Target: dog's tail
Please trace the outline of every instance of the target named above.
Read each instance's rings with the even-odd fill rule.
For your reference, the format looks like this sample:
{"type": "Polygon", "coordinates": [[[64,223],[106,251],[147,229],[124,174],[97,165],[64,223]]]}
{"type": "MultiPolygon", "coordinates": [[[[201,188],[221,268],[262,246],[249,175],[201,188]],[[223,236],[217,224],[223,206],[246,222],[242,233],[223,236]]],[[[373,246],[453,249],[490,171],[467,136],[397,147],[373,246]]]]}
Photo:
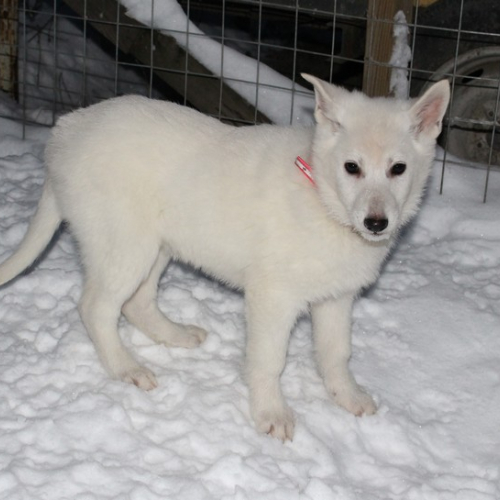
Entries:
{"type": "Polygon", "coordinates": [[[30,224],[27,232],[24,238],[16,252],[0,265],[0,286],[10,281],[21,273],[34,263],[37,257],[45,250],[62,221],[62,219],[57,208],[56,202],[50,182],[47,180],[36,212],[30,224]]]}

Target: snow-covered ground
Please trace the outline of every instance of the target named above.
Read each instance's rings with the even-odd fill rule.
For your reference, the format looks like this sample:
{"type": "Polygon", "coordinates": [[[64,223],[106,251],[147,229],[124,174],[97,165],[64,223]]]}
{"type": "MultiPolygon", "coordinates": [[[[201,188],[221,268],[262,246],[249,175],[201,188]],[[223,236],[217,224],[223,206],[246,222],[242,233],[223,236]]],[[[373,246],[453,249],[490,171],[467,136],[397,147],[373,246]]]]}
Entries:
{"type": "MultiPolygon", "coordinates": [[[[334,405],[327,396],[313,361],[310,318],[301,317],[292,336],[287,367],[282,378],[285,394],[297,417],[295,440],[285,444],[256,432],[249,417],[247,389],[242,376],[245,331],[242,295],[180,265],[171,265],[160,282],[160,307],[174,320],[198,324],[211,332],[206,342],[196,350],[169,349],[153,344],[124,320],[120,326],[124,341],[157,376],[161,386],[148,393],[107,377],[76,311],[82,280],[77,248],[68,232],[63,232],[37,268],[0,291],[0,500],[166,500],[499,500],[500,487],[500,172],[491,172],[487,204],[481,203],[486,172],[453,164],[448,155],[443,195],[438,195],[442,164],[437,160],[422,211],[405,232],[376,285],[359,297],[354,310],[352,368],[359,381],[374,395],[380,407],[376,416],[357,418],[334,405]]],[[[44,175],[41,157],[49,129],[28,128],[23,142],[21,125],[0,117],[0,260],[4,260],[19,244],[40,195],[44,175]]],[[[0,115],[20,118],[23,112],[10,101],[0,102],[0,115]]],[[[289,98],[273,101],[273,111],[290,120],[289,98]]],[[[80,57],[81,48],[68,45],[66,65],[80,57]]],[[[95,90],[96,98],[106,96],[113,83],[95,90]]],[[[65,87],[77,90],[79,83],[69,75],[65,87]]],[[[48,76],[29,68],[26,74],[44,79],[48,76]]],[[[103,63],[88,68],[97,76],[103,63]]],[[[28,116],[46,111],[28,108],[28,116]]]]}
{"type": "MultiPolygon", "coordinates": [[[[76,308],[82,281],[77,249],[70,235],[64,231],[39,265],[29,274],[0,290],[0,500],[101,500],[105,499],[254,500],[499,500],[500,487],[500,174],[491,173],[488,204],[481,203],[485,171],[448,164],[444,195],[438,195],[441,165],[438,161],[421,214],[406,231],[376,285],[359,298],[354,309],[354,353],[351,365],[360,382],[373,394],[381,407],[376,416],[357,418],[334,405],[327,396],[313,361],[310,318],[301,318],[292,336],[287,367],[282,378],[285,394],[297,417],[295,441],[285,444],[256,432],[249,417],[247,390],[242,377],[245,332],[242,296],[178,264],[170,267],[160,282],[160,307],[175,320],[198,324],[211,332],[206,343],[196,350],[170,349],[154,344],[124,321],[120,327],[125,342],[158,377],[160,387],[148,393],[107,377],[80,321],[76,308]]],[[[13,121],[0,119],[0,260],[4,259],[16,248],[36,207],[44,175],[41,156],[48,129],[28,128],[26,141],[21,140],[21,127],[13,121]]]]}

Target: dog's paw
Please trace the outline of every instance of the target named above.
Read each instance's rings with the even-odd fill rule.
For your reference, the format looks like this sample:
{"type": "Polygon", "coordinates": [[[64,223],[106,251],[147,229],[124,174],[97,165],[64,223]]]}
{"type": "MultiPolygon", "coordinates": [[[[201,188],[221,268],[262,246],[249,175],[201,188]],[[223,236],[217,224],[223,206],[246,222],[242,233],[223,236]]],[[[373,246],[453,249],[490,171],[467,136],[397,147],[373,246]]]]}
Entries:
{"type": "Polygon", "coordinates": [[[377,407],[372,397],[360,387],[357,386],[347,391],[338,392],[334,395],[334,399],[337,404],[356,416],[371,415],[377,411],[377,407]]]}
{"type": "Polygon", "coordinates": [[[141,389],[147,391],[151,390],[157,387],[158,385],[156,378],[152,371],[146,368],[138,366],[122,373],[119,378],[123,381],[135,385],[141,389]]]}
{"type": "Polygon", "coordinates": [[[168,336],[165,336],[164,343],[170,347],[193,348],[197,347],[207,338],[207,332],[203,329],[193,325],[177,325],[175,330],[169,332],[168,336]]]}
{"type": "Polygon", "coordinates": [[[198,346],[206,340],[207,334],[206,330],[193,325],[186,325],[185,330],[183,334],[185,338],[185,347],[189,348],[193,348],[198,346]]]}
{"type": "Polygon", "coordinates": [[[284,442],[293,439],[294,431],[294,419],[292,411],[287,406],[281,410],[274,410],[262,411],[255,415],[254,418],[257,429],[261,432],[267,434],[284,442]]]}

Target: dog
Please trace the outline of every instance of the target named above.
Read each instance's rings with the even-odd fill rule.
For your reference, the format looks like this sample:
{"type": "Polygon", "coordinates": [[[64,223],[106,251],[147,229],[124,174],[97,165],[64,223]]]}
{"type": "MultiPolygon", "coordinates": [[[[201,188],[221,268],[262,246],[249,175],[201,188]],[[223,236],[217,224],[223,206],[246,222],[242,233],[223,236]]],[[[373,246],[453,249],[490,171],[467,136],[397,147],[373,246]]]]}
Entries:
{"type": "Polygon", "coordinates": [[[66,221],[78,244],[86,277],[79,306],[80,316],[109,375],[149,391],[157,386],[154,374],[135,360],[123,346],[116,327],[121,313],[143,333],[164,346],[197,347],[208,334],[197,326],[177,324],[166,318],[156,306],[157,282],[170,260],[181,260],[244,292],[247,324],[246,372],[251,413],[257,429],[284,441],[293,438],[294,418],[279,388],[291,329],[299,315],[310,310],[318,365],[328,391],[339,406],[356,415],[375,413],[375,401],[357,384],[348,367],[351,350],[351,311],[354,298],[362,289],[374,283],[400,229],[417,211],[434,156],[436,141],[449,100],[449,83],[443,80],[432,85],[421,98],[405,101],[388,98],[373,98],[335,86],[310,75],[302,75],[315,89],[315,125],[308,128],[265,125],[236,128],[182,106],[138,96],[120,96],[62,116],[52,131],[45,153],[47,175],[38,208],[18,250],[0,266],[0,284],[5,284],[27,269],[48,245],[61,223],[66,221]]]}

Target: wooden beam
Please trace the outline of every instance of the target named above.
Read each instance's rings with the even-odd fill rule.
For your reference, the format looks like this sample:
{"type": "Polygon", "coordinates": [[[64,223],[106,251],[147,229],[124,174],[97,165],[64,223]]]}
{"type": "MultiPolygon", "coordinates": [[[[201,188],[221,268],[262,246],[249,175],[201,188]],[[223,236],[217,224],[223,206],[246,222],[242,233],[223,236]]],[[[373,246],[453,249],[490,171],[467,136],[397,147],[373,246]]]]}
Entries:
{"type": "Polygon", "coordinates": [[[363,82],[363,91],[370,96],[385,96],[389,94],[391,68],[387,66],[391,57],[393,46],[393,35],[394,17],[397,12],[401,10],[404,12],[408,23],[412,23],[413,13],[413,0],[369,0],[367,22],[367,32],[365,54],[363,82]]]}
{"type": "Polygon", "coordinates": [[[173,38],[150,28],[125,15],[125,9],[114,0],[62,0],[66,5],[88,23],[111,43],[117,45],[121,52],[130,56],[145,66],[153,66],[154,75],[167,84],[186,99],[191,105],[203,112],[228,120],[263,123],[270,123],[270,119],[257,110],[235,91],[225,84],[219,77],[214,75],[201,63],[179,46],[173,38]]]}
{"type": "Polygon", "coordinates": [[[18,46],[17,37],[18,13],[18,0],[0,0],[0,89],[17,99],[18,95],[17,86],[17,50],[18,46]]]}

